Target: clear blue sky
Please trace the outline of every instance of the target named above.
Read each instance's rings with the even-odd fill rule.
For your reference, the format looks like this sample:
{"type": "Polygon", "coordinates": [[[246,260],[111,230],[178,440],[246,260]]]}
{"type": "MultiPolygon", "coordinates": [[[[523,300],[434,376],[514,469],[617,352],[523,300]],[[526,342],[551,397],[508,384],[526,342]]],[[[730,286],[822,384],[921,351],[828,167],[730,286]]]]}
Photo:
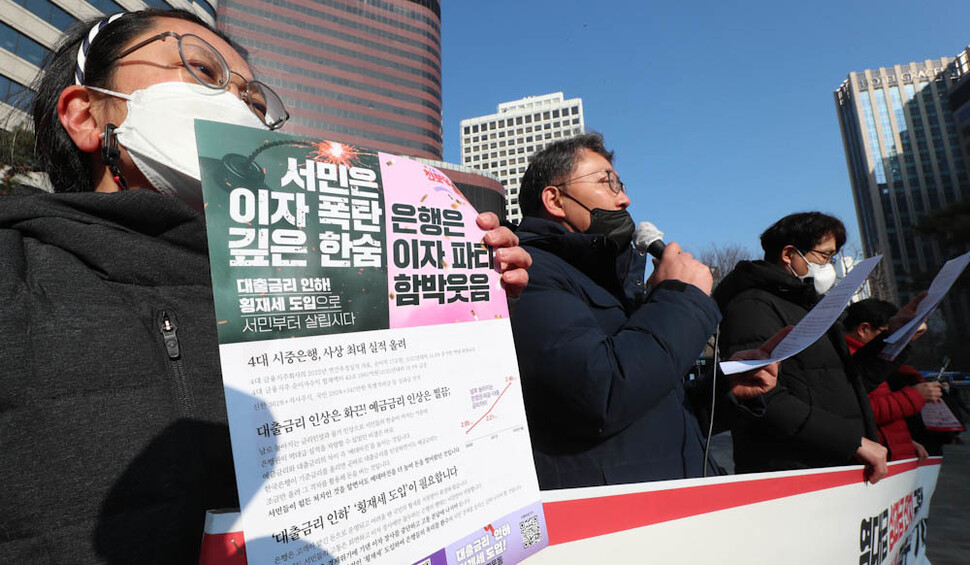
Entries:
{"type": "Polygon", "coordinates": [[[459,163],[459,120],[492,113],[500,102],[558,91],[583,99],[586,128],[602,132],[617,156],[615,164],[629,190],[635,221],[650,220],[690,251],[697,252],[714,242],[742,244],[761,253],[757,235],[775,220],[791,212],[817,209],[841,217],[849,231],[849,244],[860,243],[833,95],[850,71],[953,56],[970,43],[970,0],[889,0],[792,2],[766,1],[608,1],[450,0],[442,3],[445,160],[459,163]]]}

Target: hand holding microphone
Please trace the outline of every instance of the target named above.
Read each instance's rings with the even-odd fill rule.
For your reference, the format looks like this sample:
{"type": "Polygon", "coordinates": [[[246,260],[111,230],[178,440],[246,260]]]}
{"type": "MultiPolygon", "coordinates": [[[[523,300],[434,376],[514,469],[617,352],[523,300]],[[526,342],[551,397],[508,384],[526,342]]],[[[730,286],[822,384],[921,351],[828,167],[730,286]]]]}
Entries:
{"type": "Polygon", "coordinates": [[[637,250],[642,254],[650,253],[654,258],[654,270],[648,282],[653,288],[665,280],[677,280],[697,287],[707,295],[711,294],[713,279],[709,267],[694,259],[690,253],[683,252],[678,244],[674,242],[666,246],[662,240],[664,234],[650,222],[642,222],[638,225],[634,238],[634,243],[637,250]]]}

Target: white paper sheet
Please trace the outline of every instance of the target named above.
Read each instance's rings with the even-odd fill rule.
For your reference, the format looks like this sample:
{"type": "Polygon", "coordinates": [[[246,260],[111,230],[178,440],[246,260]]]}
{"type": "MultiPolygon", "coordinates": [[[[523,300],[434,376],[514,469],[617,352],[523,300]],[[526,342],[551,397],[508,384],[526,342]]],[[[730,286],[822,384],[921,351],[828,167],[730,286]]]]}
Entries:
{"type": "Polygon", "coordinates": [[[819,339],[838,318],[853,296],[862,285],[882,256],[878,254],[859,263],[833,288],[816,305],[775,348],[770,359],[735,361],[725,361],[720,363],[721,371],[727,375],[753,370],[788,358],[801,352],[819,339]]]}
{"type": "Polygon", "coordinates": [[[882,358],[892,360],[898,355],[940,303],[954,283],[970,262],[970,251],[962,255],[948,261],[940,270],[927,290],[926,296],[919,304],[914,318],[891,335],[885,339],[887,345],[880,354],[882,358]]]}

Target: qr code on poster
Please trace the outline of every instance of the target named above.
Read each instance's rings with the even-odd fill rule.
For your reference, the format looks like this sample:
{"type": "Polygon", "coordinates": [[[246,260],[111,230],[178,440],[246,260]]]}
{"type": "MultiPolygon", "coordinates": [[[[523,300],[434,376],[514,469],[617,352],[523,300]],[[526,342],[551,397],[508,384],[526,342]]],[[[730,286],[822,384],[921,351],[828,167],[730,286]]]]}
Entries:
{"type": "Polygon", "coordinates": [[[541,533],[539,525],[538,516],[533,516],[519,523],[519,526],[523,541],[523,549],[528,548],[541,541],[541,533]]]}

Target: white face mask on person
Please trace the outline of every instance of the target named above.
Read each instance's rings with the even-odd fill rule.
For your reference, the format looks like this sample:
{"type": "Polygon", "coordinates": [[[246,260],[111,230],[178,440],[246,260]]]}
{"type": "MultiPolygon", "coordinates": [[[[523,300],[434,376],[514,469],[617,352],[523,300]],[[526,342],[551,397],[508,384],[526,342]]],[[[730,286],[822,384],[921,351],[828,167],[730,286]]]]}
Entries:
{"type": "Polygon", "coordinates": [[[796,250],[805,262],[807,266],[807,273],[801,276],[797,275],[792,267],[789,264],[789,270],[798,278],[803,281],[811,276],[815,289],[818,294],[823,295],[831,289],[835,282],[837,275],[833,264],[828,262],[821,265],[808,261],[802,253],[796,249],[796,250]]]}
{"type": "Polygon", "coordinates": [[[120,145],[124,147],[139,170],[157,191],[183,200],[197,209],[202,209],[202,196],[198,155],[196,143],[194,121],[198,118],[263,129],[268,129],[245,103],[227,90],[218,90],[187,82],[164,82],[151,85],[144,89],[134,91],[129,95],[95,87],[86,88],[127,100],[127,117],[114,131],[120,145]]]}

